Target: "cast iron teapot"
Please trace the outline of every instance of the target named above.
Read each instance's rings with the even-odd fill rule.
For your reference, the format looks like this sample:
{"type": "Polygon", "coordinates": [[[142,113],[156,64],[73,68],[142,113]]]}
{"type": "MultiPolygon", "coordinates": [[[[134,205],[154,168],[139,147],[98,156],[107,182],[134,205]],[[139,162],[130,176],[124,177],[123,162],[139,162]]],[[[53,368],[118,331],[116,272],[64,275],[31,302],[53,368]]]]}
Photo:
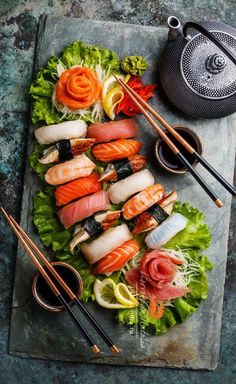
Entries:
{"type": "Polygon", "coordinates": [[[172,16],[168,18],[169,32],[168,39],[163,52],[160,67],[160,78],[163,89],[169,99],[178,109],[191,116],[199,118],[217,118],[229,115],[236,111],[236,30],[222,22],[208,21],[197,23],[189,22],[185,24],[183,28],[176,17],[172,16]]]}

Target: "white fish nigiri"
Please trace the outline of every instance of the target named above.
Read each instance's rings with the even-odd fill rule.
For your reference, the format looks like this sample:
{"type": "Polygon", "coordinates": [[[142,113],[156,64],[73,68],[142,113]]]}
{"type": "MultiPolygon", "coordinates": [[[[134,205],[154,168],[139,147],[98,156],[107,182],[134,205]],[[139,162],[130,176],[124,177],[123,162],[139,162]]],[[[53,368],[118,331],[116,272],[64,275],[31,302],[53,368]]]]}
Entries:
{"type": "Polygon", "coordinates": [[[152,249],[156,249],[161,247],[165,244],[173,237],[179,232],[185,228],[187,224],[188,220],[186,217],[179,213],[175,213],[170,217],[168,218],[161,224],[148,234],[145,239],[145,242],[148,247],[152,249]]]}
{"type": "Polygon", "coordinates": [[[154,179],[151,173],[148,169],[146,169],[139,172],[133,174],[124,179],[121,180],[111,185],[108,189],[109,196],[112,203],[117,204],[127,200],[128,198],[137,193],[154,184],[154,179]]]}
{"type": "Polygon", "coordinates": [[[84,243],[81,245],[81,249],[86,259],[89,264],[93,264],[120,246],[125,242],[132,239],[132,235],[127,225],[123,224],[115,227],[105,232],[99,237],[88,244],[84,243]]]}
{"type": "Polygon", "coordinates": [[[48,144],[60,141],[61,140],[72,139],[74,138],[85,137],[87,132],[87,124],[82,120],[74,120],[72,121],[68,121],[53,125],[43,126],[35,130],[35,136],[37,140],[40,144],[48,144]]]}

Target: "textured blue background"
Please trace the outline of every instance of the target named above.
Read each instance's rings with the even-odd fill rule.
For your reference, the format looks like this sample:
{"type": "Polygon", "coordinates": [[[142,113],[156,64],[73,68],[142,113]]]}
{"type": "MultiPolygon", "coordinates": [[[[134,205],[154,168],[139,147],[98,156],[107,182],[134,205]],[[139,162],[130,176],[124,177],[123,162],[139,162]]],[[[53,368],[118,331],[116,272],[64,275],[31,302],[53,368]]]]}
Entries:
{"type": "MultiPolygon", "coordinates": [[[[63,15],[71,17],[81,17],[148,25],[164,25],[168,16],[173,13],[183,21],[209,19],[222,20],[236,27],[236,0],[184,0],[180,1],[162,0],[139,0],[104,1],[94,0],[81,1],[45,0],[38,1],[20,0],[0,0],[1,23],[0,28],[0,201],[18,220],[20,208],[22,185],[22,175],[24,170],[26,137],[29,114],[29,99],[27,95],[27,90],[32,78],[33,60],[38,18],[42,12],[55,15],[63,15]]],[[[0,383],[15,383],[26,384],[33,383],[74,384],[99,383],[169,383],[178,382],[182,384],[197,383],[231,384],[236,383],[235,318],[235,307],[236,303],[235,288],[233,276],[236,269],[235,256],[235,220],[236,206],[235,201],[232,207],[227,270],[224,303],[220,359],[219,367],[213,372],[200,372],[132,367],[115,367],[95,365],[54,362],[16,358],[7,354],[7,348],[16,248],[16,241],[5,222],[0,218],[0,326],[0,383]]]]}

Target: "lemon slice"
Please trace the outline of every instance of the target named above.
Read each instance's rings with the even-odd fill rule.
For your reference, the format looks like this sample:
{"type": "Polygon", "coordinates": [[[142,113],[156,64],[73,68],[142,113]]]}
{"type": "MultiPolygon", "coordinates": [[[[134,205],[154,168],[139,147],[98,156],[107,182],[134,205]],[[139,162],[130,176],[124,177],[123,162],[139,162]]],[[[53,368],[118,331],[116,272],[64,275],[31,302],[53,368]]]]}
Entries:
{"type": "MultiPolygon", "coordinates": [[[[117,81],[113,75],[110,76],[104,80],[102,87],[102,100],[106,100],[105,99],[107,95],[112,89],[117,87],[118,85],[117,81]]],[[[117,74],[117,77],[123,80],[124,80],[124,76],[120,75],[117,74]]]]}
{"type": "Polygon", "coordinates": [[[138,306],[138,304],[139,304],[137,300],[130,291],[128,287],[123,283],[119,283],[115,286],[114,293],[115,291],[115,295],[119,302],[126,306],[128,308],[132,308],[138,306]]]}
{"type": "Polygon", "coordinates": [[[117,104],[121,102],[124,96],[124,94],[120,86],[119,86],[110,90],[107,94],[105,98],[106,99],[102,99],[102,102],[104,110],[108,117],[112,120],[116,119],[115,118],[115,108],[117,105],[117,104]]]}
{"type": "Polygon", "coordinates": [[[94,292],[96,300],[100,306],[110,309],[115,309],[126,308],[128,307],[124,305],[119,302],[116,297],[114,293],[115,288],[116,286],[114,282],[111,278],[108,278],[101,281],[97,279],[95,282],[94,287],[94,292]]]}

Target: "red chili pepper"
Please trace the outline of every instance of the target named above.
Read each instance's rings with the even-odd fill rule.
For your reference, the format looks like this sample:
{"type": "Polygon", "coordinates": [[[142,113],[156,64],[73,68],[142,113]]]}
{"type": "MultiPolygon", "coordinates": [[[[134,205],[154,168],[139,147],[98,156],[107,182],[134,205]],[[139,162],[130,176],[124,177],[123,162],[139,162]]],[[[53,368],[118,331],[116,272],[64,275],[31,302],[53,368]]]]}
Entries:
{"type": "MultiPolygon", "coordinates": [[[[127,84],[134,90],[135,90],[138,95],[145,101],[146,101],[153,96],[154,92],[153,92],[156,87],[156,85],[149,84],[147,85],[143,85],[143,84],[140,77],[138,76],[132,76],[128,82],[127,84]]],[[[121,112],[128,116],[134,116],[138,114],[139,113],[141,113],[139,109],[132,100],[126,92],[123,99],[120,103],[119,103],[116,109],[116,114],[117,114],[121,112]]]]}

